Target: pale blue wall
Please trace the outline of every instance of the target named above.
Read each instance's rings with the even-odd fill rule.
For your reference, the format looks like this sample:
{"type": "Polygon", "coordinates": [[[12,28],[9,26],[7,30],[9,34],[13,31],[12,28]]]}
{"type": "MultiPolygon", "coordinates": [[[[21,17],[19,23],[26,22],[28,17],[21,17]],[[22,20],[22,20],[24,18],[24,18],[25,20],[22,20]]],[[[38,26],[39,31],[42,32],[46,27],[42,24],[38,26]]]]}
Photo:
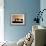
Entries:
{"type": "Polygon", "coordinates": [[[4,32],[5,38],[5,40],[12,41],[17,41],[21,38],[25,36],[32,28],[32,25],[34,17],[36,17],[36,14],[35,14],[38,10],[39,12],[40,6],[40,1],[38,0],[4,0],[4,9],[5,7],[4,12],[4,26],[5,30],[4,28],[5,34],[4,32]],[[23,13],[26,17],[26,25],[22,26],[14,26],[10,24],[10,19],[11,21],[10,17],[12,13],[23,13]]]}
{"type": "MultiPolygon", "coordinates": [[[[40,21],[40,25],[45,26],[46,28],[46,10],[43,12],[42,18],[43,16],[43,21],[44,22],[40,21]]],[[[41,10],[46,9],[46,4],[46,0],[41,0],[40,3],[40,10],[43,11],[41,10]]]]}

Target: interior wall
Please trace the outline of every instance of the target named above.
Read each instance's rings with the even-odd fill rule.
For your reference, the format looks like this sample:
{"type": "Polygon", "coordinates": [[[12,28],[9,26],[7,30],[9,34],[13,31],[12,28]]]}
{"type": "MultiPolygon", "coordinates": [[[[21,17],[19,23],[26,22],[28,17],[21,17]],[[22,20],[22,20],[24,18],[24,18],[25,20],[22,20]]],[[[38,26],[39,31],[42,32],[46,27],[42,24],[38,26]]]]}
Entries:
{"type": "Polygon", "coordinates": [[[32,30],[32,25],[35,23],[33,21],[34,17],[38,16],[36,15],[36,11],[37,13],[40,9],[40,0],[4,0],[4,32],[5,40],[10,41],[18,41],[20,38],[25,37],[25,36],[28,32],[32,30]],[[19,14],[17,13],[22,14],[24,14],[26,18],[25,19],[25,23],[26,21],[25,25],[21,26],[22,25],[18,26],[15,26],[11,25],[11,17],[10,19],[12,13],[13,14],[19,14]]]}
{"type": "Polygon", "coordinates": [[[4,0],[0,0],[0,42],[3,42],[4,40],[4,0]]]}
{"type": "MultiPolygon", "coordinates": [[[[43,21],[44,22],[40,21],[40,25],[45,26],[46,28],[46,10],[43,12],[42,18],[43,16],[43,21]]],[[[40,7],[41,11],[44,9],[46,9],[46,4],[46,0],[41,0],[40,3],[40,7]]]]}

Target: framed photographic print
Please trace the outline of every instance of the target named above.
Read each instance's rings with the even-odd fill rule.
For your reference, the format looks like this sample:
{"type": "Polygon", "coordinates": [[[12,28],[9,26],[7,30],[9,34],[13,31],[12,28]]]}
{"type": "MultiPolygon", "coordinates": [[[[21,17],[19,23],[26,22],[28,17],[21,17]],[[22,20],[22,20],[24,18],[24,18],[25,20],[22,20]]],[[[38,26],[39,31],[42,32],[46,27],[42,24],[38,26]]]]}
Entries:
{"type": "Polygon", "coordinates": [[[11,24],[14,25],[24,25],[25,23],[25,18],[24,14],[12,14],[11,17],[11,24]]]}

